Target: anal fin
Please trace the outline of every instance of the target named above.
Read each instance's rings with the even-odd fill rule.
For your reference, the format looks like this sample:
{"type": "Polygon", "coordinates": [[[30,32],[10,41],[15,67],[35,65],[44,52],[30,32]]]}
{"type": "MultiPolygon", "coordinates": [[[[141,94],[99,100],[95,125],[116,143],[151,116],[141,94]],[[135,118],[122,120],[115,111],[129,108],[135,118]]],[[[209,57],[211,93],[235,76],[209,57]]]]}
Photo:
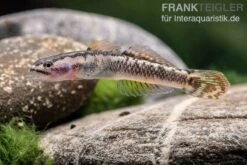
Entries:
{"type": "Polygon", "coordinates": [[[117,87],[121,94],[128,96],[139,96],[153,94],[168,94],[175,90],[172,88],[155,84],[150,84],[141,82],[126,80],[118,80],[117,83],[117,87]]]}

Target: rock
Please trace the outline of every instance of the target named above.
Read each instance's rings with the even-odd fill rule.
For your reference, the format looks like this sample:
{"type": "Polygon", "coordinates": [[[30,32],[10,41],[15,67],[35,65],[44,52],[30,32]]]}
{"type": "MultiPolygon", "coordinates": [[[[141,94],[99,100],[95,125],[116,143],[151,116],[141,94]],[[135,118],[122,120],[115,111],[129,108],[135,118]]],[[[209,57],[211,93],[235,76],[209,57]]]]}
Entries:
{"type": "Polygon", "coordinates": [[[247,85],[233,87],[228,94],[223,98],[219,100],[210,100],[194,98],[190,96],[180,96],[172,98],[150,105],[145,105],[97,114],[94,114],[78,120],[57,127],[47,131],[43,136],[40,142],[40,146],[44,149],[45,153],[51,156],[54,160],[56,164],[153,164],[235,164],[247,164],[247,142],[247,85]]]}
{"type": "Polygon", "coordinates": [[[165,57],[170,61],[176,65],[181,68],[185,68],[186,66],[176,54],[167,46],[163,42],[153,35],[137,26],[122,20],[106,16],[90,13],[76,11],[65,9],[38,9],[25,12],[18,13],[0,17],[0,38],[4,38],[12,36],[33,35],[41,34],[45,33],[68,37],[74,39],[83,43],[90,43],[95,40],[99,39],[103,39],[114,42],[121,45],[130,45],[134,43],[141,43],[149,46],[165,57]]]}
{"type": "Polygon", "coordinates": [[[11,38],[2,40],[0,42],[0,119],[0,123],[8,121],[15,116],[20,116],[28,121],[32,121],[38,126],[43,127],[49,124],[65,117],[77,110],[85,101],[93,90],[95,85],[95,81],[75,81],[55,83],[46,83],[33,81],[26,76],[29,68],[32,63],[39,58],[73,50],[82,50],[87,47],[82,44],[67,38],[45,35],[41,36],[31,37],[31,36],[11,38]]]}

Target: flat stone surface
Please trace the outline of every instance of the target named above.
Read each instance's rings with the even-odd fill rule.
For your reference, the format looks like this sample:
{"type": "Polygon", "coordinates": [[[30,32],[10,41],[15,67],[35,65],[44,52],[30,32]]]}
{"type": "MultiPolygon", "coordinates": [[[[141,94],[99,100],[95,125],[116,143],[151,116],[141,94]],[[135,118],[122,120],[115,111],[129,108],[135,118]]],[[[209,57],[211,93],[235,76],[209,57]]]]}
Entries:
{"type": "Polygon", "coordinates": [[[247,164],[247,159],[247,85],[232,87],[225,97],[219,100],[210,100],[195,98],[188,96],[180,96],[164,100],[154,104],[145,105],[90,115],[86,117],[57,127],[49,130],[43,134],[40,145],[45,151],[49,155],[53,158],[56,164],[124,164],[220,164],[247,164]]]}
{"type": "Polygon", "coordinates": [[[48,35],[43,35],[32,37],[30,36],[5,39],[0,41],[0,120],[1,123],[8,121],[13,117],[20,116],[26,120],[34,123],[38,126],[43,127],[51,123],[59,120],[69,115],[78,109],[87,99],[93,90],[96,83],[95,81],[72,81],[53,83],[34,81],[27,77],[29,68],[33,62],[39,58],[53,55],[64,52],[86,49],[86,46],[70,39],[48,35]]]}

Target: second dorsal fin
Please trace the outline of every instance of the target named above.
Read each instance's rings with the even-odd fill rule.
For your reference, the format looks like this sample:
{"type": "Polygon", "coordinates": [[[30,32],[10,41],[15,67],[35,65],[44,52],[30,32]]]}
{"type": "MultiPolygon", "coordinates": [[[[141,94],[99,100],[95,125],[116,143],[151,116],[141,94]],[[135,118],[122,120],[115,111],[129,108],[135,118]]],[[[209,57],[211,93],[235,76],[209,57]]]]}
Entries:
{"type": "Polygon", "coordinates": [[[174,65],[163,57],[158,54],[158,53],[146,46],[140,45],[135,45],[130,47],[122,53],[124,54],[124,55],[139,59],[157,63],[169,66],[173,66],[174,68],[174,65]]]}
{"type": "Polygon", "coordinates": [[[88,46],[88,50],[103,51],[117,53],[120,51],[120,47],[119,46],[107,41],[101,40],[97,40],[93,42],[88,46]]]}

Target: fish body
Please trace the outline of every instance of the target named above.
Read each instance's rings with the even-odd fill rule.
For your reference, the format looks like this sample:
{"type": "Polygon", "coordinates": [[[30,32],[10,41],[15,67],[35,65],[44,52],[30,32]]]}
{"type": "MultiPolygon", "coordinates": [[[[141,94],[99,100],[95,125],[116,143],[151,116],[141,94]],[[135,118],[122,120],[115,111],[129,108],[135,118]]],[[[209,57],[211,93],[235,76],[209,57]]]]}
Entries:
{"type": "MultiPolygon", "coordinates": [[[[87,79],[107,79],[116,80],[121,91],[130,91],[131,95],[138,95],[152,91],[160,92],[168,89],[165,87],[179,89],[195,96],[206,98],[218,98],[226,92],[229,85],[227,80],[222,73],[215,71],[208,71],[179,69],[150,49],[146,47],[134,46],[124,51],[120,51],[120,48],[108,42],[96,42],[91,45],[88,50],[63,53],[59,55],[49,57],[36,61],[32,66],[30,70],[33,74],[33,78],[41,80],[50,81],[78,80],[87,79]]],[[[125,94],[129,92],[121,92],[125,94]]]]}

